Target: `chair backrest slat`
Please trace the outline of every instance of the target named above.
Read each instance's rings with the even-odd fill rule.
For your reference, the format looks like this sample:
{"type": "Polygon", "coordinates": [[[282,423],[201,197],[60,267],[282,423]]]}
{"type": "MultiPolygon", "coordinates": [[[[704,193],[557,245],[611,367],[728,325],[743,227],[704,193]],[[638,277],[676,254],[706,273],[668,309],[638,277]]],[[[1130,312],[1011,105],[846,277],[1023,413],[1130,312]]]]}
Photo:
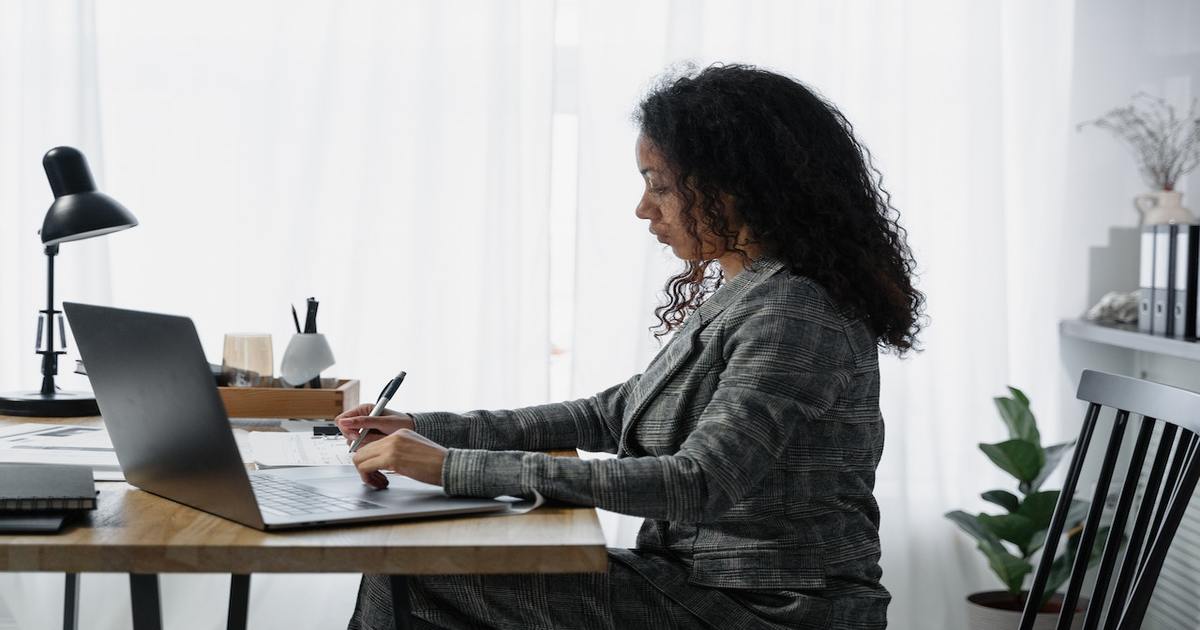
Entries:
{"type": "MultiPolygon", "coordinates": [[[[1160,496],[1156,506],[1154,519],[1148,531],[1152,538],[1161,527],[1168,505],[1178,486],[1183,465],[1194,440],[1194,434],[1184,428],[1177,441],[1175,452],[1166,479],[1162,485],[1160,496]]],[[[1143,548],[1143,555],[1139,563],[1139,574],[1148,560],[1149,549],[1148,545],[1143,548]]]]}
{"type": "MultiPolygon", "coordinates": [[[[1070,509],[1071,502],[1083,465],[1099,413],[1101,405],[1097,403],[1089,405],[1055,509],[1043,548],[1043,558],[1053,558],[1056,554],[1060,536],[1070,509]]],[[[1043,561],[1039,563],[1021,618],[1019,630],[1032,630],[1038,612],[1041,594],[1044,593],[1051,569],[1052,562],[1043,561]]]]}
{"type": "Polygon", "coordinates": [[[1077,550],[1075,560],[1067,586],[1067,592],[1063,599],[1061,610],[1055,630],[1070,630],[1079,596],[1098,532],[1107,497],[1109,487],[1127,424],[1129,413],[1122,410],[1117,413],[1106,450],[1099,476],[1077,550]]]}
{"type": "Polygon", "coordinates": [[[1147,451],[1154,432],[1156,421],[1151,417],[1143,417],[1135,446],[1126,473],[1118,504],[1106,539],[1097,579],[1090,596],[1084,619],[1083,630],[1095,630],[1099,624],[1112,572],[1124,538],[1123,534],[1126,522],[1138,490],[1138,484],[1147,451]]]}
{"type": "Polygon", "coordinates": [[[1156,583],[1172,541],[1179,526],[1200,478],[1200,457],[1196,457],[1196,435],[1189,435],[1189,440],[1193,445],[1189,452],[1180,484],[1167,503],[1169,504],[1161,529],[1156,532],[1149,548],[1148,558],[1145,566],[1138,576],[1118,630],[1136,630],[1140,629],[1156,583]]]}
{"type": "MultiPolygon", "coordinates": [[[[1143,543],[1162,487],[1162,480],[1173,449],[1177,428],[1174,424],[1165,423],[1159,438],[1159,444],[1145,485],[1135,521],[1113,590],[1116,598],[1128,593],[1141,565],[1143,543]]],[[[1105,618],[1103,630],[1115,630],[1120,618],[1120,614],[1127,602],[1127,598],[1114,599],[1105,618]]]]}
{"type": "Polygon", "coordinates": [[[1168,552],[1200,477],[1200,394],[1152,382],[1087,370],[1082,375],[1077,396],[1090,404],[1046,537],[1041,558],[1022,615],[1019,630],[1032,629],[1061,539],[1070,523],[1065,523],[1102,407],[1114,409],[1116,414],[1078,545],[1056,625],[1057,630],[1069,630],[1074,619],[1082,587],[1101,528],[1114,473],[1131,416],[1141,416],[1139,428],[1098,564],[1096,582],[1091,591],[1083,621],[1084,630],[1134,630],[1140,627],[1168,552]],[[1158,425],[1163,427],[1148,467],[1146,460],[1158,425]],[[1147,476],[1140,501],[1136,498],[1143,473],[1147,476]]]}

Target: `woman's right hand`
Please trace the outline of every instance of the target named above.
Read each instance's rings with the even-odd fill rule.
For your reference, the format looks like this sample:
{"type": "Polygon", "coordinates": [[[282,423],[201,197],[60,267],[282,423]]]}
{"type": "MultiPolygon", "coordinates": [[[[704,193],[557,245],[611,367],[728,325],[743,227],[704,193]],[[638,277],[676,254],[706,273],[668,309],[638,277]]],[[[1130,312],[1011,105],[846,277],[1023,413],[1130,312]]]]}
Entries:
{"type": "Polygon", "coordinates": [[[378,416],[373,417],[369,415],[375,405],[365,403],[344,412],[335,418],[335,423],[349,444],[358,438],[360,429],[373,429],[378,432],[369,432],[362,444],[366,444],[391,434],[402,429],[414,429],[414,423],[410,416],[386,409],[378,416]]]}

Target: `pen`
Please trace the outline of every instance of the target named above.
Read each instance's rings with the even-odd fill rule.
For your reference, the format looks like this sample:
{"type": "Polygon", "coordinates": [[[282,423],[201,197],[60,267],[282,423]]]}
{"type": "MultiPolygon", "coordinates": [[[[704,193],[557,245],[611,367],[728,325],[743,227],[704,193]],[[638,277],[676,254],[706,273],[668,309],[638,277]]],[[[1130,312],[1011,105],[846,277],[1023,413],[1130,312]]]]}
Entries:
{"type": "MultiPolygon", "coordinates": [[[[307,312],[304,333],[309,334],[314,334],[318,333],[316,320],[318,305],[317,300],[313,297],[307,298],[307,312]]],[[[316,389],[320,389],[322,385],[319,372],[308,383],[309,387],[316,389]]]]}
{"type": "Polygon", "coordinates": [[[296,330],[296,333],[299,334],[302,332],[300,324],[298,318],[297,312],[294,306],[295,305],[291,305],[291,309],[296,330]]]}
{"type": "Polygon", "coordinates": [[[307,299],[307,312],[304,333],[309,334],[313,334],[317,333],[316,317],[319,303],[315,298],[311,297],[307,299]]]}
{"type": "MultiPolygon", "coordinates": [[[[380,415],[396,392],[406,376],[406,372],[402,371],[387,384],[378,399],[376,404],[370,413],[368,417],[376,417],[380,415]]],[[[350,447],[349,452],[353,453],[359,448],[366,436],[371,431],[367,427],[359,430],[358,436],[354,442],[350,447]]]]}

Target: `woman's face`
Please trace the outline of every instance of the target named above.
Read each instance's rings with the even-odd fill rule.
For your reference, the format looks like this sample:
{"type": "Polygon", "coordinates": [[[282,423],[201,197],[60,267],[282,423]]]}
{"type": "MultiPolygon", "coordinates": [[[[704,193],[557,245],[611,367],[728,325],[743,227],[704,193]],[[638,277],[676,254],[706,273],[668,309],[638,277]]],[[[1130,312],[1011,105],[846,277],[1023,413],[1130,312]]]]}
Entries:
{"type": "Polygon", "coordinates": [[[635,216],[650,221],[649,230],[660,242],[670,246],[675,256],[685,260],[705,260],[719,257],[726,251],[721,240],[716,237],[697,219],[697,229],[701,236],[702,247],[697,248],[697,240],[689,234],[684,224],[684,199],[677,189],[675,173],[657,147],[643,135],[639,135],[636,144],[636,154],[637,166],[644,179],[644,192],[635,210],[635,216]]]}

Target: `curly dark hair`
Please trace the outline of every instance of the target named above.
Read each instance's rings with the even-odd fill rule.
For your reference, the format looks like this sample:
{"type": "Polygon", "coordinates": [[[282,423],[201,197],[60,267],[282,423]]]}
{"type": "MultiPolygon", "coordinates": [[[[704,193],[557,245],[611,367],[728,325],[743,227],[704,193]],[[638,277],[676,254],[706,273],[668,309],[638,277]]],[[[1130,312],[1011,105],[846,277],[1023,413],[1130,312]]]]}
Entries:
{"type": "MultiPolygon", "coordinates": [[[[640,103],[634,117],[640,133],[659,150],[676,174],[675,189],[684,201],[683,224],[695,240],[700,240],[697,216],[710,233],[724,239],[727,251],[738,252],[745,263],[751,263],[722,212],[721,193],[733,198],[735,211],[765,255],[781,260],[794,272],[813,279],[825,289],[836,304],[871,327],[881,349],[902,355],[914,348],[923,323],[924,295],[912,285],[915,263],[890,198],[866,148],[855,139],[852,126],[836,108],[796,80],[749,65],[719,64],[702,69],[677,70],[660,79],[640,103]]],[[[664,290],[668,301],[654,310],[659,322],[654,334],[661,337],[680,325],[725,279],[715,260],[688,260],[684,271],[670,278],[664,290]]]]}

